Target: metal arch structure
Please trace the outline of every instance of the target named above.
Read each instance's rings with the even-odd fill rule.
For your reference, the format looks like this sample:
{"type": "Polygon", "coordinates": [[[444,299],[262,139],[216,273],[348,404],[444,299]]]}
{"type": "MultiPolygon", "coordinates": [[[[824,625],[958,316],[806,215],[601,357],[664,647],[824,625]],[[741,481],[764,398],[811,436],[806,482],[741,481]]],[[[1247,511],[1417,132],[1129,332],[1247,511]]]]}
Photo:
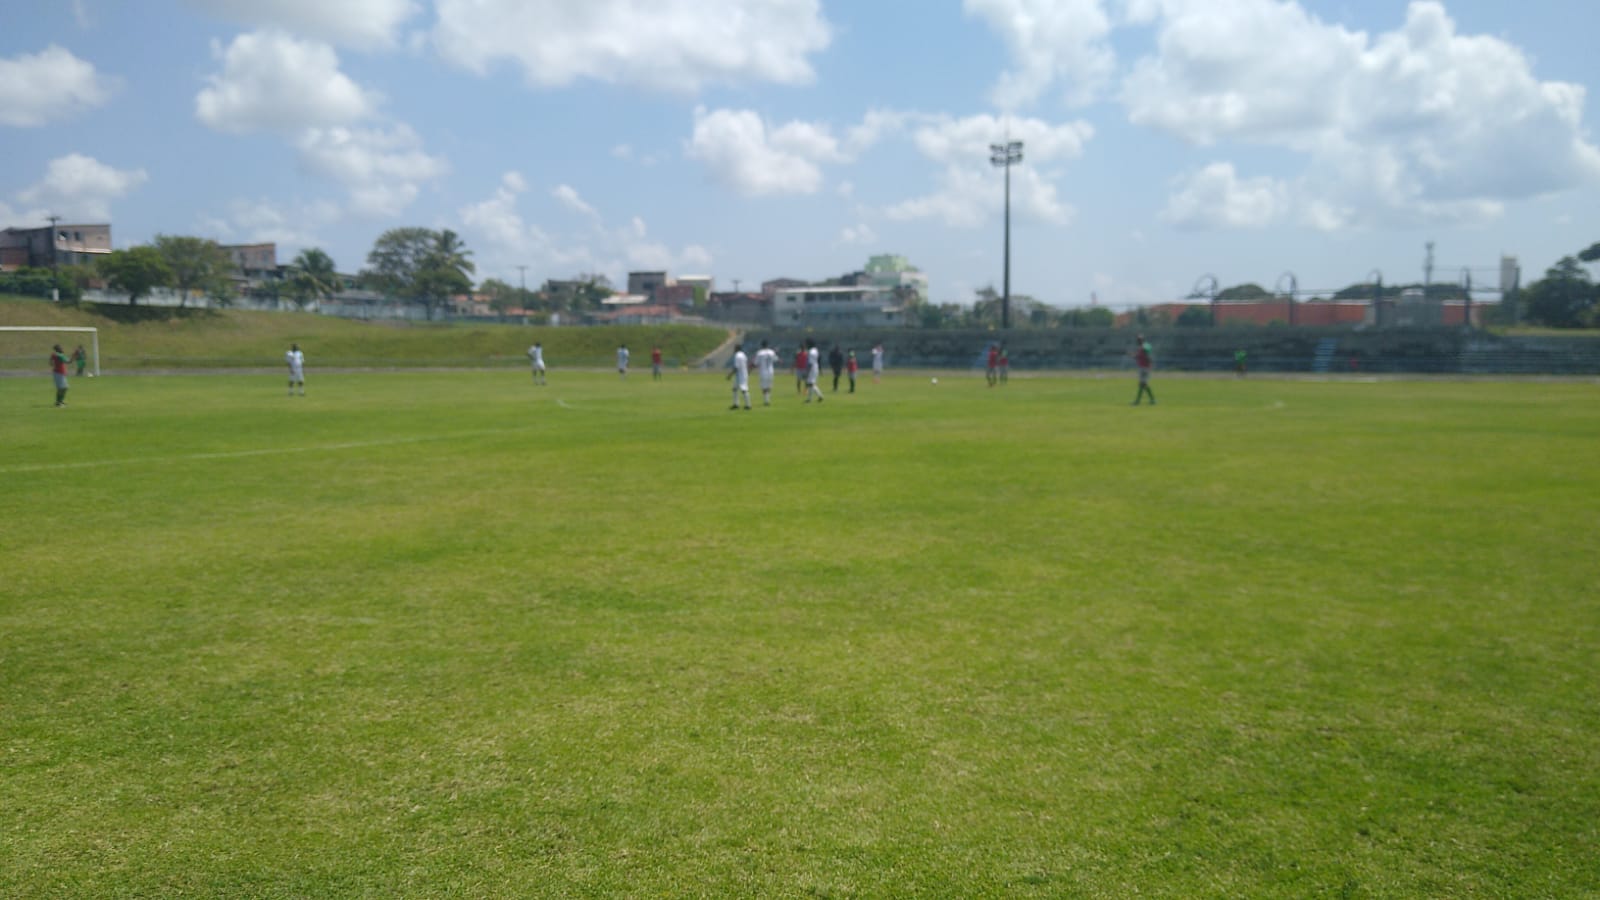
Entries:
{"type": "Polygon", "coordinates": [[[1218,296],[1220,292],[1220,283],[1214,275],[1208,273],[1199,278],[1190,294],[1190,298],[1206,298],[1208,301],[1212,328],[1218,325],[1217,312],[1218,296]]]}
{"type": "Polygon", "coordinates": [[[1384,272],[1380,269],[1374,269],[1366,274],[1366,278],[1373,286],[1373,326],[1380,328],[1384,327],[1384,272]]]}
{"type": "Polygon", "coordinates": [[[1286,279],[1289,283],[1289,288],[1286,293],[1288,298],[1288,324],[1292,326],[1296,325],[1296,299],[1298,291],[1298,283],[1296,275],[1292,272],[1285,272],[1279,277],[1274,290],[1283,295],[1283,284],[1286,279]]]}

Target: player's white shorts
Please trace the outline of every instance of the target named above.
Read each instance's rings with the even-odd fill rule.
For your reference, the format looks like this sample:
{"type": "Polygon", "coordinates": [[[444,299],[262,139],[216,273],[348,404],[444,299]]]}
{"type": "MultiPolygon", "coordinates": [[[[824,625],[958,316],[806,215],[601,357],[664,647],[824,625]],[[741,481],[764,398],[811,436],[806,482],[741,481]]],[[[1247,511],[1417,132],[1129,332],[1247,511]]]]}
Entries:
{"type": "Polygon", "coordinates": [[[303,369],[299,367],[290,367],[289,374],[289,380],[297,382],[304,382],[303,369]]]}

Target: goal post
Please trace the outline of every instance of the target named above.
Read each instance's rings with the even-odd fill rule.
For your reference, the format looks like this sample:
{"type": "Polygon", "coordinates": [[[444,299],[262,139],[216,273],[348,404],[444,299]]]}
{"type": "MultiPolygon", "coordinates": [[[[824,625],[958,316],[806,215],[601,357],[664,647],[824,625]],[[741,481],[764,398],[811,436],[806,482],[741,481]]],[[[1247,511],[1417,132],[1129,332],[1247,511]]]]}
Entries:
{"type": "Polygon", "coordinates": [[[100,362],[100,351],[98,339],[98,329],[93,327],[45,326],[0,326],[0,334],[11,333],[62,333],[88,334],[90,338],[89,359],[89,368],[93,375],[97,377],[101,375],[100,362]]]}

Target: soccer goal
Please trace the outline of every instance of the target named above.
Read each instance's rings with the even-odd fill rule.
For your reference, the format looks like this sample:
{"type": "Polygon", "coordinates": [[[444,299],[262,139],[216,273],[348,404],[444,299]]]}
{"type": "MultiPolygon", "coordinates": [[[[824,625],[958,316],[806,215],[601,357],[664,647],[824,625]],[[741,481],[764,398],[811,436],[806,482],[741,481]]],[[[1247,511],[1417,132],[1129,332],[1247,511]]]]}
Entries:
{"type": "Polygon", "coordinates": [[[86,348],[88,371],[94,376],[100,376],[100,352],[97,327],[33,326],[0,326],[0,363],[7,369],[18,368],[19,362],[28,361],[41,368],[50,351],[50,345],[58,341],[47,338],[50,333],[61,335],[77,335],[60,341],[70,355],[73,345],[81,342],[84,334],[89,335],[89,343],[86,348]]]}

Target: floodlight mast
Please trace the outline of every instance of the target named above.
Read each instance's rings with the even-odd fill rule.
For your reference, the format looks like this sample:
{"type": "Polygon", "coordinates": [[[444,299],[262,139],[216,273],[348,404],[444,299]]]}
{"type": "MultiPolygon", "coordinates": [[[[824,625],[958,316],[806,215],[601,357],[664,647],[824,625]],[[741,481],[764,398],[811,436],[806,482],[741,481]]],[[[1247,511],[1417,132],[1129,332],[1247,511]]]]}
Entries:
{"type": "Polygon", "coordinates": [[[1004,143],[991,144],[991,164],[1004,169],[1005,175],[1004,250],[1004,258],[1002,306],[1002,329],[1009,329],[1010,321],[1009,309],[1010,285],[1010,167],[1023,161],[1023,141],[1008,141],[1004,143]]]}

